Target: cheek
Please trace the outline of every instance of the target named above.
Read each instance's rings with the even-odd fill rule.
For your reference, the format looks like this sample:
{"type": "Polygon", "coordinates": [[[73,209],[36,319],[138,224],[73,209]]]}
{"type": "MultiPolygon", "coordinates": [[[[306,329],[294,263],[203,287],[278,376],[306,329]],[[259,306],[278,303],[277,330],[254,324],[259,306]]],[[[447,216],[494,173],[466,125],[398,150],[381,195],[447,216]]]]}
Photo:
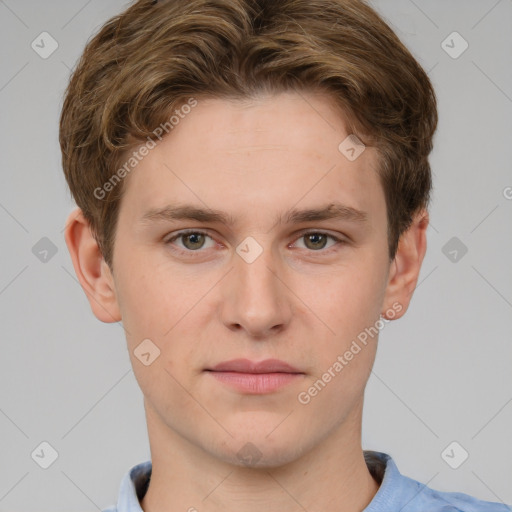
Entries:
{"type": "MultiPolygon", "coordinates": [[[[133,258],[129,265],[119,266],[118,280],[119,284],[120,306],[130,359],[137,382],[150,403],[160,403],[164,395],[173,396],[172,403],[178,403],[182,411],[192,406],[183,396],[183,391],[178,382],[185,381],[186,374],[185,369],[192,367],[193,345],[186,342],[187,314],[198,299],[179,291],[183,283],[172,280],[157,266],[151,267],[139,272],[138,269],[144,269],[143,262],[133,258]],[[150,353],[149,357],[143,360],[146,353],[150,353]],[[163,396],[161,390],[166,390],[163,396]]],[[[165,400],[160,406],[165,407],[165,400]]],[[[149,260],[145,259],[146,267],[149,260]]]]}
{"type": "Polygon", "coordinates": [[[143,338],[160,339],[164,333],[170,329],[175,322],[173,312],[180,313],[176,303],[179,302],[179,296],[157,267],[148,265],[149,259],[133,255],[132,257],[118,260],[118,271],[116,277],[116,289],[118,296],[118,301],[127,338],[130,345],[139,343],[143,338]]]}
{"type": "Polygon", "coordinates": [[[371,271],[374,267],[364,265],[342,270],[335,277],[323,282],[326,293],[316,295],[314,303],[312,298],[311,307],[329,328],[323,336],[315,336],[314,365],[311,377],[301,390],[302,394],[296,398],[302,404],[311,404],[319,416],[328,415],[333,422],[349,412],[361,398],[375,360],[379,328],[378,323],[382,305],[384,282],[383,273],[375,270],[371,271]]]}
{"type": "Polygon", "coordinates": [[[357,260],[338,267],[325,274],[316,276],[312,279],[307,281],[308,287],[302,286],[302,295],[307,305],[330,327],[331,335],[343,340],[347,337],[356,335],[357,331],[373,323],[379,318],[384,297],[386,281],[386,267],[382,258],[375,258],[370,255],[358,254],[357,260]]]}
{"type": "Polygon", "coordinates": [[[170,267],[168,262],[160,263],[154,259],[151,265],[150,255],[142,253],[140,257],[134,256],[120,263],[116,286],[119,292],[121,314],[133,367],[139,369],[137,378],[143,378],[147,372],[136,359],[134,353],[143,341],[148,339],[156,345],[160,354],[151,367],[159,368],[165,382],[170,378],[167,371],[181,380],[187,376],[187,367],[193,371],[198,355],[209,349],[202,345],[203,339],[202,333],[206,328],[204,324],[213,314],[207,308],[208,301],[203,298],[219,278],[213,275],[198,279],[170,267]]]}

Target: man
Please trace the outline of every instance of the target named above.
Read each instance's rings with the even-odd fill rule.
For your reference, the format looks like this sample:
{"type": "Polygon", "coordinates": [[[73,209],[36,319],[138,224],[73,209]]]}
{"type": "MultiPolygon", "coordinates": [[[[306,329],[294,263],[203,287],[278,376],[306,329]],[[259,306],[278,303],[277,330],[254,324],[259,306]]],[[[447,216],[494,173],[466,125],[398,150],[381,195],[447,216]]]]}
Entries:
{"type": "Polygon", "coordinates": [[[375,357],[379,329],[407,311],[425,254],[431,174],[428,159],[437,122],[435,94],[426,74],[381,18],[360,0],[215,0],[138,1],[107,23],[88,44],[70,82],[63,107],[60,136],[65,176],[79,208],[67,219],[66,240],[77,276],[97,317],[103,322],[123,322],[134,373],[143,392],[152,459],[131,469],[123,481],[116,511],[341,511],[511,511],[506,505],[480,501],[464,494],[439,492],[401,475],[389,454],[361,450],[361,426],[364,391],[375,357]]]}

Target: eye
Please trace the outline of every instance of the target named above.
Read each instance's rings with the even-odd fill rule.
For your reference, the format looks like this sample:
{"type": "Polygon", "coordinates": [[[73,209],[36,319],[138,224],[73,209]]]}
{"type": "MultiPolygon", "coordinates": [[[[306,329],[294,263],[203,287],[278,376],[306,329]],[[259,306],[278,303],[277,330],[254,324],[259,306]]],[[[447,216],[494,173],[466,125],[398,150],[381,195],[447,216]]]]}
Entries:
{"type": "MultiPolygon", "coordinates": [[[[335,242],[329,247],[329,249],[338,244],[344,242],[343,240],[330,234],[324,232],[314,231],[309,231],[311,232],[302,233],[298,240],[304,240],[306,249],[309,249],[316,252],[321,251],[325,248],[329,238],[335,242]]],[[[329,252],[327,250],[323,252],[329,252]]]]}
{"type": "MultiPolygon", "coordinates": [[[[199,250],[215,247],[215,242],[212,237],[205,232],[196,230],[185,230],[177,233],[164,241],[168,245],[176,245],[175,242],[180,240],[181,246],[177,243],[176,251],[185,253],[202,252],[199,250]],[[209,238],[211,242],[210,245],[205,244],[209,238]]],[[[345,241],[331,234],[319,231],[309,231],[301,234],[296,241],[305,240],[304,247],[298,247],[307,249],[312,252],[330,252],[330,249],[334,246],[345,243],[345,241]],[[325,250],[328,243],[329,239],[334,242],[325,250]]]]}
{"type": "MultiPolygon", "coordinates": [[[[174,241],[179,240],[182,242],[183,246],[178,248],[189,252],[196,252],[200,249],[205,248],[205,240],[209,239],[214,242],[212,238],[206,233],[201,231],[195,231],[191,230],[189,231],[183,231],[176,234],[170,238],[165,241],[166,244],[172,244],[174,241]]],[[[215,246],[214,244],[209,247],[215,246]]]]}

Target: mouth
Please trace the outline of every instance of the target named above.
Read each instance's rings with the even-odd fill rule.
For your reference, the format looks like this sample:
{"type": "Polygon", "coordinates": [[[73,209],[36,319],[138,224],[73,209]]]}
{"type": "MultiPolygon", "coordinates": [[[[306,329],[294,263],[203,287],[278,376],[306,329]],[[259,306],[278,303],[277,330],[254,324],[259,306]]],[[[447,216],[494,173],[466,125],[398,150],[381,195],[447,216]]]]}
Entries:
{"type": "Polygon", "coordinates": [[[275,359],[269,359],[258,362],[254,362],[247,359],[237,359],[223,362],[211,368],[204,369],[216,379],[216,380],[239,392],[247,394],[263,394],[275,392],[287,385],[302,378],[305,374],[296,368],[283,361],[275,359]]]}

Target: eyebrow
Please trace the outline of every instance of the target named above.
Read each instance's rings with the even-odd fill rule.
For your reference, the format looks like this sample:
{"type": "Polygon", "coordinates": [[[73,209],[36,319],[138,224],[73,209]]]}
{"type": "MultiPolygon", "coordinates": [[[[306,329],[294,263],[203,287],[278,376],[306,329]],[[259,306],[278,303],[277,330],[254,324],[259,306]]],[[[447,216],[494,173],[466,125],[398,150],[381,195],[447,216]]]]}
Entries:
{"type": "MultiPolygon", "coordinates": [[[[275,224],[296,224],[306,222],[336,219],[364,223],[368,220],[368,214],[361,210],[339,203],[331,203],[325,206],[301,210],[293,208],[284,213],[279,214],[274,220],[275,224]]],[[[233,216],[222,211],[202,208],[190,205],[169,205],[162,208],[152,209],[146,212],[141,218],[142,223],[150,221],[193,220],[200,222],[223,224],[229,226],[233,226],[236,222],[233,216]]]]}

